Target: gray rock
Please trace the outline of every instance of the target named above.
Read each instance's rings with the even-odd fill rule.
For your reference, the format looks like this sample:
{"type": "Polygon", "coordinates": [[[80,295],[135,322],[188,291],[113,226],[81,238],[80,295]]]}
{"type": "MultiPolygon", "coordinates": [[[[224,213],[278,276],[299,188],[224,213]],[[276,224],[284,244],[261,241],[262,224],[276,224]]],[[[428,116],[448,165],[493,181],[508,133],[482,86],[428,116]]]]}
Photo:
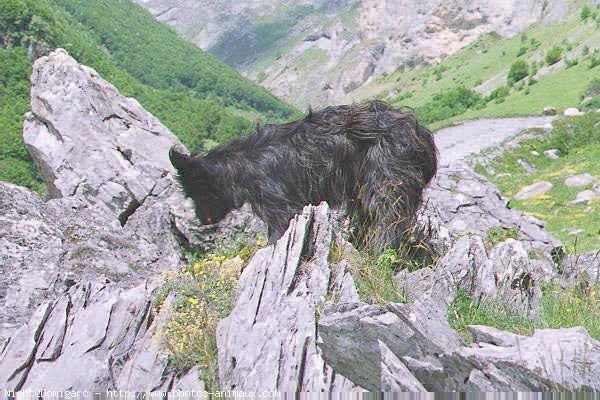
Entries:
{"type": "Polygon", "coordinates": [[[53,302],[41,305],[26,324],[15,334],[0,358],[0,383],[3,387],[16,390],[23,388],[44,388],[50,390],[59,390],[72,387],[81,390],[104,391],[116,388],[127,390],[164,390],[171,387],[176,375],[170,367],[166,353],[159,349],[161,325],[168,316],[168,306],[157,316],[153,314],[151,303],[153,286],[144,284],[125,290],[103,285],[90,283],[73,286],[68,292],[53,302]]]}
{"type": "Polygon", "coordinates": [[[524,200],[532,198],[546,193],[551,190],[553,186],[550,182],[543,181],[541,182],[537,182],[527,186],[521,188],[517,194],[515,194],[514,198],[520,200],[524,200]]]}
{"type": "Polygon", "coordinates": [[[557,109],[555,107],[551,106],[545,106],[542,112],[545,115],[549,115],[549,116],[558,114],[557,113],[557,109]]]}
{"type": "Polygon", "coordinates": [[[150,304],[153,288],[146,280],[165,270],[180,268],[184,261],[179,246],[191,243],[195,216],[172,178],[167,153],[170,145],[179,141],[133,100],[124,98],[92,70],[78,64],[61,49],[35,62],[32,78],[32,114],[28,115],[24,129],[25,141],[48,186],[51,199],[45,202],[27,189],[0,183],[0,313],[1,335],[0,386],[15,389],[26,387],[57,389],[71,388],[104,390],[116,387],[141,389],[169,387],[175,378],[165,355],[152,340],[161,319],[152,314],[150,304]]]}
{"type": "Polygon", "coordinates": [[[577,194],[575,200],[571,201],[572,204],[579,204],[586,203],[590,201],[594,200],[600,197],[600,191],[598,191],[593,189],[591,190],[585,190],[577,194]]]}
{"type": "Polygon", "coordinates": [[[560,272],[562,273],[565,284],[571,287],[577,284],[582,284],[587,285],[600,280],[600,250],[594,250],[580,254],[572,254],[565,258],[561,264],[560,272]]]}
{"type": "Polygon", "coordinates": [[[584,113],[579,110],[579,109],[572,107],[564,110],[564,116],[568,117],[579,116],[583,115],[584,113]]]}
{"type": "Polygon", "coordinates": [[[351,281],[351,277],[345,278],[339,276],[348,272],[339,272],[335,278],[329,266],[328,258],[333,237],[331,216],[328,205],[324,203],[317,207],[308,206],[292,220],[284,236],[273,245],[259,251],[244,270],[238,283],[235,306],[230,315],[219,323],[217,331],[217,343],[219,351],[219,375],[222,388],[244,390],[316,391],[327,390],[349,390],[353,385],[326,365],[317,346],[317,314],[328,296],[344,301],[355,301],[355,294],[349,299],[344,296],[349,290],[330,291],[333,282],[351,281]]]}
{"type": "Polygon", "coordinates": [[[32,77],[31,105],[32,113],[26,118],[23,135],[25,143],[48,186],[48,194],[53,198],[77,195],[91,205],[100,207],[120,220],[122,225],[152,194],[157,192],[157,183],[168,174],[174,171],[168,159],[169,148],[175,144],[180,144],[179,140],[156,119],[145,111],[136,100],[121,96],[115,87],[105,81],[93,70],[79,64],[61,48],[35,61],[32,77]]]}
{"type": "Polygon", "coordinates": [[[540,284],[554,277],[551,267],[546,263],[530,259],[521,242],[510,239],[497,245],[488,253],[481,238],[477,236],[464,236],[457,241],[444,257],[440,259],[433,269],[425,269],[413,272],[402,272],[395,277],[409,298],[416,299],[430,298],[444,309],[454,300],[459,289],[469,294],[472,298],[494,304],[509,312],[515,312],[535,318],[539,316],[541,295],[540,284]]]}
{"type": "Polygon", "coordinates": [[[503,196],[495,186],[482,176],[474,172],[472,168],[464,164],[454,163],[446,167],[441,167],[436,177],[426,190],[424,195],[427,206],[434,209],[436,217],[441,221],[441,226],[445,227],[451,239],[455,240],[466,233],[473,233],[485,238],[489,229],[498,227],[511,228],[517,228],[521,241],[527,250],[534,248],[540,249],[547,253],[554,247],[559,246],[560,242],[544,229],[544,223],[536,218],[517,210],[508,208],[508,199],[503,196]]]}
{"type": "Polygon", "coordinates": [[[543,153],[546,158],[553,160],[559,159],[561,154],[559,150],[557,149],[550,149],[543,152],[543,153]]]}
{"type": "Polygon", "coordinates": [[[583,186],[591,184],[597,182],[598,180],[597,178],[587,173],[584,173],[567,178],[564,183],[567,187],[574,188],[583,186]]]}
{"type": "Polygon", "coordinates": [[[526,172],[530,173],[535,171],[537,169],[531,163],[526,160],[519,158],[517,161],[517,162],[526,172]]]}
{"type": "Polygon", "coordinates": [[[390,367],[396,369],[402,378],[402,382],[396,382],[399,386],[399,390],[424,390],[422,385],[400,359],[407,357],[414,360],[420,360],[432,354],[439,354],[448,350],[460,348],[462,342],[456,333],[447,324],[444,312],[436,313],[436,304],[429,301],[418,302],[411,307],[405,305],[391,303],[388,311],[376,305],[368,305],[364,303],[329,305],[319,323],[320,340],[319,345],[325,359],[333,368],[360,386],[373,391],[380,391],[390,387],[387,378],[390,367]],[[396,358],[389,356],[390,351],[396,358]]]}
{"type": "Polygon", "coordinates": [[[518,340],[523,337],[516,334],[502,331],[492,327],[476,325],[469,325],[468,329],[472,336],[475,343],[488,343],[493,345],[506,347],[515,346],[518,344],[518,340]]]}
{"type": "Polygon", "coordinates": [[[600,342],[590,338],[585,329],[580,328],[536,330],[532,337],[515,335],[507,341],[505,332],[488,329],[485,341],[495,341],[500,344],[479,343],[475,346],[463,348],[441,359],[450,380],[451,390],[537,391],[560,390],[598,390],[600,386],[600,342]]]}
{"type": "Polygon", "coordinates": [[[97,209],[91,209],[76,199],[56,199],[45,203],[36,195],[23,188],[0,182],[0,258],[2,266],[0,273],[0,323],[3,329],[0,336],[8,335],[27,319],[35,309],[43,303],[54,299],[80,280],[87,280],[112,284],[121,287],[129,287],[161,271],[179,266],[182,262],[178,243],[171,233],[168,211],[158,201],[153,205],[154,213],[145,215],[154,217],[152,224],[147,220],[139,221],[144,229],[134,230],[134,224],[123,229],[116,220],[97,209]],[[145,234],[153,228],[157,231],[145,234]]]}

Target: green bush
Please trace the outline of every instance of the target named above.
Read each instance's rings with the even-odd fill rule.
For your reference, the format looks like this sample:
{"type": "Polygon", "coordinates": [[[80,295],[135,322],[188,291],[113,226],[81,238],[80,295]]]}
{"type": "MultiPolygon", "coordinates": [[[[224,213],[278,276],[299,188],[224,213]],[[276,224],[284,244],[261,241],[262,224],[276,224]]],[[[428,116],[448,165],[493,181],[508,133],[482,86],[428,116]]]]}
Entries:
{"type": "Polygon", "coordinates": [[[589,6],[586,5],[581,9],[580,14],[580,19],[583,21],[587,20],[591,15],[591,10],[589,6]]]}
{"type": "Polygon", "coordinates": [[[515,83],[523,79],[528,76],[529,72],[529,66],[524,60],[520,59],[514,62],[511,66],[508,73],[507,80],[510,87],[515,83]]]}
{"type": "Polygon", "coordinates": [[[490,101],[494,101],[498,104],[502,103],[506,98],[509,94],[509,90],[507,86],[503,86],[498,88],[493,91],[487,96],[485,100],[488,102],[490,101]]]}
{"type": "Polygon", "coordinates": [[[559,46],[553,46],[547,53],[545,59],[545,60],[548,65],[552,65],[556,63],[561,59],[562,55],[562,48],[559,46]]]}
{"type": "Polygon", "coordinates": [[[417,108],[417,112],[423,122],[428,123],[439,121],[464,113],[467,109],[475,109],[478,107],[483,107],[485,103],[479,94],[472,90],[463,87],[459,87],[434,95],[432,100],[421,107],[417,108]]]}
{"type": "Polygon", "coordinates": [[[578,65],[578,60],[576,59],[568,60],[570,59],[565,58],[564,62],[566,70],[574,66],[578,65]]]}

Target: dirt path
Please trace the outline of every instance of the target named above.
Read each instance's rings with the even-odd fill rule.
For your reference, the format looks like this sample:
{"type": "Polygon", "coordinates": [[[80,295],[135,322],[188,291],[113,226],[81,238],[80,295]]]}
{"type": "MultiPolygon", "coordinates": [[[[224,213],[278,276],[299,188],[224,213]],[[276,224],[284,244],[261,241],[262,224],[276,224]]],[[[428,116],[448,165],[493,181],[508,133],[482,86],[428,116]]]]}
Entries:
{"type": "Polygon", "coordinates": [[[440,153],[440,166],[446,166],[455,162],[463,160],[472,155],[480,153],[482,151],[499,145],[507,139],[526,129],[546,126],[556,118],[555,116],[549,116],[547,117],[524,117],[510,118],[482,119],[464,122],[459,125],[442,129],[435,134],[435,140],[440,153]]]}

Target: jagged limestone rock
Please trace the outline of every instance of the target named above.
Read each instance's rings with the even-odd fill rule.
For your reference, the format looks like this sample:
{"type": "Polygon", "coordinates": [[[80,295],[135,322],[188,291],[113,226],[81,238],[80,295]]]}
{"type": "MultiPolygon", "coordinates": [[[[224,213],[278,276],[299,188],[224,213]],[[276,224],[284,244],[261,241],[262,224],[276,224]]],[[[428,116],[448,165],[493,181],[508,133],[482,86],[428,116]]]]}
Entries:
{"type": "MultiPolygon", "coordinates": [[[[339,271],[335,275],[329,265],[329,255],[333,237],[331,216],[328,205],[324,203],[317,207],[306,206],[302,213],[293,218],[287,231],[277,243],[259,251],[244,270],[239,280],[235,306],[230,315],[217,326],[217,343],[219,351],[219,376],[222,389],[299,391],[350,390],[353,385],[326,365],[317,346],[317,317],[327,297],[336,297],[342,301],[355,300],[351,290],[335,290],[336,282],[349,281],[348,271],[339,271]],[[349,300],[344,293],[349,293],[349,300]]],[[[337,284],[338,289],[346,286],[337,284]]]]}
{"type": "Polygon", "coordinates": [[[31,106],[32,112],[26,119],[24,127],[24,141],[47,184],[50,197],[80,196],[92,205],[102,207],[119,218],[122,225],[157,190],[156,185],[173,170],[168,158],[169,148],[175,144],[180,144],[179,140],[155,118],[145,111],[136,100],[121,96],[115,87],[102,79],[94,70],[79,64],[61,48],[35,61],[32,75],[31,106]]]}
{"type": "Polygon", "coordinates": [[[400,286],[411,299],[430,298],[445,308],[453,302],[459,290],[462,290],[476,300],[494,303],[509,312],[514,312],[533,318],[540,317],[541,284],[556,276],[546,263],[536,260],[530,259],[521,242],[509,239],[496,245],[488,252],[481,237],[475,236],[462,236],[437,263],[434,267],[413,272],[401,271],[396,277],[400,286]]]}
{"type": "Polygon", "coordinates": [[[436,177],[425,192],[425,199],[435,207],[442,223],[447,229],[451,238],[455,239],[466,234],[476,234],[484,238],[491,227],[516,228],[519,233],[519,240],[527,250],[534,248],[542,250],[547,254],[554,247],[562,244],[544,229],[543,222],[523,212],[507,207],[508,199],[503,196],[495,186],[482,176],[474,172],[470,166],[462,163],[453,163],[440,169],[436,177]]]}
{"type": "Polygon", "coordinates": [[[577,390],[596,391],[600,389],[600,342],[590,338],[585,329],[579,327],[566,329],[548,329],[536,330],[532,337],[513,335],[508,339],[506,333],[492,328],[487,328],[485,342],[480,342],[471,347],[464,347],[442,358],[449,381],[448,389],[463,391],[483,391],[487,390],[502,391],[548,391],[552,390],[569,391],[577,390]]]}
{"type": "MultiPolygon", "coordinates": [[[[158,316],[154,314],[151,305],[153,286],[145,283],[130,289],[122,289],[96,283],[74,285],[67,293],[54,301],[45,303],[38,308],[28,323],[15,334],[0,357],[0,384],[12,390],[43,388],[50,390],[59,390],[67,388],[82,390],[104,391],[115,388],[126,390],[167,390],[177,379],[174,371],[170,366],[167,355],[159,346],[162,325],[168,316],[169,308],[166,304],[158,316]]],[[[186,386],[194,385],[199,391],[204,385],[197,378],[188,377],[186,386]]]]}

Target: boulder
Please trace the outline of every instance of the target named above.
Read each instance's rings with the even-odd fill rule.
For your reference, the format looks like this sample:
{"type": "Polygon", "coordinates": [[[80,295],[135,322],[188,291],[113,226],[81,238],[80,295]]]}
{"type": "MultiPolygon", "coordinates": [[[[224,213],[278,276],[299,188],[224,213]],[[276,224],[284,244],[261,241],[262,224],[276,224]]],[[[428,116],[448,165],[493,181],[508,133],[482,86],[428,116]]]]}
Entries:
{"type": "Polygon", "coordinates": [[[564,183],[567,187],[574,188],[588,185],[597,182],[599,179],[587,173],[577,175],[567,178],[564,183]]]}
{"type": "Polygon", "coordinates": [[[425,387],[415,374],[421,372],[418,365],[428,361],[435,363],[436,356],[445,352],[459,349],[462,345],[462,341],[455,331],[451,329],[446,320],[445,311],[427,298],[420,298],[412,306],[392,303],[385,309],[378,306],[361,303],[349,304],[328,304],[319,323],[320,340],[319,345],[323,352],[323,357],[334,369],[362,387],[372,391],[392,390],[413,391],[424,391],[433,387],[427,383],[425,387]],[[388,372],[393,369],[397,373],[395,385],[389,385],[388,372]]]}
{"type": "Polygon", "coordinates": [[[550,182],[543,181],[541,182],[537,182],[530,185],[524,187],[519,190],[517,194],[515,194],[514,198],[520,200],[526,200],[546,193],[551,190],[553,186],[550,182]]]}
{"type": "Polygon", "coordinates": [[[564,110],[564,116],[568,117],[579,116],[585,114],[576,108],[572,107],[573,108],[568,108],[564,110]]]}
{"type": "Polygon", "coordinates": [[[106,213],[113,214],[123,225],[156,191],[158,182],[174,170],[169,162],[168,153],[170,147],[180,141],[155,118],[146,112],[135,99],[122,97],[115,87],[105,81],[92,69],[79,64],[61,48],[35,61],[31,78],[31,113],[26,118],[23,135],[24,141],[48,187],[48,193],[51,198],[78,196],[91,205],[103,208],[106,213]]]}
{"type": "Polygon", "coordinates": [[[553,160],[559,159],[560,157],[560,151],[557,149],[550,149],[543,152],[543,153],[546,158],[553,160]]]}
{"type": "Polygon", "coordinates": [[[591,189],[582,191],[577,194],[575,200],[571,201],[572,204],[578,204],[587,203],[596,199],[600,198],[600,186],[596,186],[591,189]]]}
{"type": "Polygon", "coordinates": [[[542,110],[543,115],[549,115],[547,116],[555,115],[557,114],[557,110],[555,107],[551,106],[546,106],[545,108],[544,106],[543,112],[542,110]]]}

